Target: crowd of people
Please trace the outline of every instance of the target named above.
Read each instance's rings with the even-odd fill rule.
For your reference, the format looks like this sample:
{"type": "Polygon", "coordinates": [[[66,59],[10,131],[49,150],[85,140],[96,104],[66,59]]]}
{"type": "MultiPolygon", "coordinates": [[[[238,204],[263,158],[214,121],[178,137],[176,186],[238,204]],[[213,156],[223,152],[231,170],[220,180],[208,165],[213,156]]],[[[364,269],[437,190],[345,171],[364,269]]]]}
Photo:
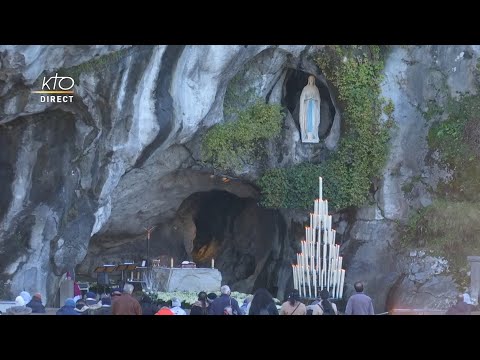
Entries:
{"type": "Polygon", "coordinates": [[[15,305],[7,309],[6,312],[7,315],[26,315],[34,313],[45,313],[46,311],[45,307],[42,302],[42,297],[40,293],[36,293],[32,296],[27,291],[22,291],[19,296],[16,297],[15,301],[15,305]]]}
{"type": "MultiPolygon", "coordinates": [[[[121,289],[115,289],[109,294],[98,295],[90,291],[83,295],[76,289],[74,298],[68,298],[62,307],[56,311],[56,315],[217,315],[339,315],[336,304],[330,300],[330,292],[324,288],[319,294],[319,298],[308,305],[304,304],[297,290],[292,290],[278,309],[273,297],[266,288],[258,288],[253,295],[247,296],[241,306],[231,295],[231,291],[229,285],[223,285],[220,289],[220,296],[202,291],[198,295],[197,301],[191,305],[189,310],[182,308],[182,300],[178,298],[172,298],[170,304],[158,304],[145,293],[140,299],[133,296],[134,285],[127,284],[121,289]]],[[[41,294],[36,292],[32,297],[27,291],[22,291],[15,299],[15,304],[6,310],[6,315],[25,315],[46,313],[41,294]]],[[[373,300],[364,293],[364,286],[361,281],[354,284],[355,293],[348,298],[344,315],[374,315],[373,300]]],[[[446,315],[469,315],[474,311],[478,310],[468,293],[458,295],[456,302],[446,311],[446,315]]]]}
{"type": "MultiPolygon", "coordinates": [[[[307,306],[302,302],[298,291],[294,290],[290,292],[286,300],[278,309],[273,297],[267,289],[263,288],[257,289],[254,294],[247,297],[241,306],[231,295],[231,289],[227,284],[220,287],[220,296],[202,291],[198,295],[198,300],[190,307],[189,315],[339,315],[336,304],[330,301],[330,292],[324,288],[320,293],[320,297],[307,306]]],[[[182,308],[182,299],[172,297],[170,306],[166,304],[158,305],[145,293],[142,298],[138,299],[133,295],[134,286],[130,284],[125,284],[122,290],[116,288],[109,294],[103,294],[99,296],[95,293],[90,291],[83,296],[78,294],[73,298],[68,298],[62,307],[57,311],[55,315],[187,315],[186,309],[182,308]]],[[[40,293],[36,293],[32,298],[28,292],[23,291],[15,300],[15,305],[9,308],[6,313],[10,315],[27,315],[33,313],[45,313],[45,307],[42,302],[42,297],[40,293]]],[[[347,303],[345,315],[373,315],[373,303],[371,298],[363,293],[363,285],[360,281],[355,286],[356,294],[350,297],[347,303]]]]}

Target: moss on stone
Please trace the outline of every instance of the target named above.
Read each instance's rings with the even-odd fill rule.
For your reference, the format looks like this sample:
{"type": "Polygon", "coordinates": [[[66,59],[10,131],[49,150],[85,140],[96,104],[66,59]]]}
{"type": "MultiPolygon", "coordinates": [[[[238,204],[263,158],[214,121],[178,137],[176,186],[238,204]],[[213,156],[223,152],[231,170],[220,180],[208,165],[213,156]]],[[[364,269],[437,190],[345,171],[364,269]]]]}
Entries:
{"type": "Polygon", "coordinates": [[[97,56],[88,61],[82,63],[72,67],[66,68],[62,68],[57,71],[60,76],[68,76],[74,78],[75,84],[79,84],[79,78],[82,73],[88,73],[98,71],[107,67],[113,64],[119,60],[127,55],[131,48],[126,48],[106,54],[101,56],[97,56]]]}
{"type": "MultiPolygon", "coordinates": [[[[315,59],[328,79],[338,90],[340,104],[343,110],[343,131],[337,152],[327,154],[325,162],[319,165],[311,164],[296,165],[290,168],[268,170],[259,181],[263,196],[262,203],[265,207],[279,208],[310,208],[314,198],[318,196],[318,176],[324,176],[324,197],[331,200],[331,207],[337,210],[353,206],[359,206],[366,202],[374,178],[378,176],[385,163],[388,152],[389,128],[393,122],[382,123],[380,119],[385,102],[380,96],[380,84],[382,80],[383,59],[381,48],[377,46],[327,46],[315,59]]],[[[391,117],[394,110],[393,103],[386,103],[386,109],[391,117]]]]}
{"type": "Polygon", "coordinates": [[[202,158],[205,162],[209,162],[216,168],[224,170],[237,170],[246,165],[251,164],[260,159],[265,155],[265,141],[273,138],[279,135],[281,131],[283,118],[283,114],[279,105],[258,102],[252,106],[239,112],[237,120],[215,125],[207,131],[203,139],[202,146],[202,158]]]}

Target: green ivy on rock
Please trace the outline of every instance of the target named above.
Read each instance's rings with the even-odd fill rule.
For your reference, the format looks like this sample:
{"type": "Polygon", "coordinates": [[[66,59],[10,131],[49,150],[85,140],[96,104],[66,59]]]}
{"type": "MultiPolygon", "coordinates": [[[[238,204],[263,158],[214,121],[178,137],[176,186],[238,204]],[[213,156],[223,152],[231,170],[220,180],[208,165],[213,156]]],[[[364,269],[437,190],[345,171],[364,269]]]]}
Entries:
{"type": "Polygon", "coordinates": [[[386,160],[388,152],[389,128],[393,126],[393,103],[389,102],[385,106],[385,100],[380,97],[381,72],[383,68],[383,62],[379,46],[327,46],[316,59],[328,80],[336,87],[343,112],[343,129],[337,152],[329,155],[322,164],[302,164],[287,168],[268,170],[258,182],[262,192],[262,205],[271,208],[293,208],[306,209],[311,208],[313,199],[318,197],[318,176],[324,176],[323,197],[329,200],[330,208],[337,210],[353,206],[361,206],[367,199],[372,181],[380,172],[386,160]],[[382,108],[387,114],[388,121],[381,123],[382,108]]]}
{"type": "Polygon", "coordinates": [[[264,144],[266,140],[276,137],[280,134],[282,126],[283,114],[279,105],[257,102],[252,106],[244,110],[239,112],[237,120],[220,124],[217,124],[208,130],[203,139],[202,146],[202,157],[204,161],[209,162],[216,168],[227,170],[231,170],[238,169],[245,165],[250,164],[259,159],[264,155],[264,144]]]}

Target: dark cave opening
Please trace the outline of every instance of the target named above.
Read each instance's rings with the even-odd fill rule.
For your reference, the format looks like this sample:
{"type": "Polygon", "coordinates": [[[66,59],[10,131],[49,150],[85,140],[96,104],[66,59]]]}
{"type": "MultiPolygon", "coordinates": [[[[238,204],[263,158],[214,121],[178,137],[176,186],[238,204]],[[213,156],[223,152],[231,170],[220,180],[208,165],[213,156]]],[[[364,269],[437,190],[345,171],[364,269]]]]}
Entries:
{"type": "MultiPolygon", "coordinates": [[[[301,93],[308,81],[308,77],[312,74],[299,70],[293,69],[288,69],[285,79],[284,90],[284,95],[282,103],[290,112],[298,129],[300,128],[299,121],[299,105],[301,93]]],[[[320,81],[316,79],[315,84],[319,90],[321,101],[321,118],[319,130],[319,136],[324,137],[328,134],[331,128],[335,114],[335,108],[331,99],[330,93],[327,87],[320,81]]]]}
{"type": "Polygon", "coordinates": [[[196,209],[192,215],[196,228],[196,235],[193,241],[193,247],[192,256],[195,261],[206,266],[208,264],[204,263],[212,257],[218,257],[219,249],[234,236],[234,222],[237,216],[244,210],[247,200],[238,197],[226,191],[213,190],[215,191],[203,192],[194,194],[196,209]]]}
{"type": "MultiPolygon", "coordinates": [[[[275,295],[278,288],[283,288],[285,282],[290,273],[285,268],[284,256],[289,253],[289,246],[285,244],[286,224],[280,211],[259,207],[256,192],[249,188],[250,184],[233,181],[226,184],[223,180],[220,184],[194,193],[188,192],[172,215],[163,222],[158,222],[149,242],[149,258],[158,260],[164,267],[169,267],[172,258],[175,267],[180,266],[181,262],[187,260],[195,262],[197,268],[210,268],[214,258],[215,268],[221,272],[222,284],[230,284],[232,291],[251,292],[260,287],[265,287],[275,295]]],[[[90,242],[87,257],[77,269],[77,274],[82,274],[96,276],[93,272],[96,266],[106,263],[121,263],[128,260],[138,263],[146,258],[148,245],[145,234],[132,237],[128,234],[101,234],[90,242]]]]}
{"type": "Polygon", "coordinates": [[[271,290],[276,284],[276,276],[270,272],[276,265],[277,259],[272,259],[271,252],[274,245],[279,236],[279,215],[277,211],[262,208],[258,206],[256,199],[249,197],[242,198],[223,190],[214,190],[210,191],[194,193],[184,200],[176,216],[183,219],[190,218],[194,230],[185,232],[192,237],[190,241],[184,239],[185,251],[188,255],[190,247],[190,258],[196,263],[197,267],[211,267],[211,259],[215,259],[215,267],[221,271],[222,277],[222,283],[231,285],[234,291],[250,291],[254,288],[265,287],[271,290]]]}
{"type": "MultiPolygon", "coordinates": [[[[211,267],[211,259],[215,259],[215,267],[221,270],[224,281],[229,282],[234,282],[248,277],[254,273],[256,264],[254,250],[249,236],[245,236],[244,229],[238,227],[238,222],[255,200],[251,198],[242,198],[224,190],[213,190],[206,192],[200,192],[193,194],[186,199],[179,210],[178,215],[182,217],[191,216],[194,226],[194,231],[188,233],[193,235],[190,256],[198,267],[211,267]]],[[[188,238],[186,251],[188,257],[188,238]]]]}

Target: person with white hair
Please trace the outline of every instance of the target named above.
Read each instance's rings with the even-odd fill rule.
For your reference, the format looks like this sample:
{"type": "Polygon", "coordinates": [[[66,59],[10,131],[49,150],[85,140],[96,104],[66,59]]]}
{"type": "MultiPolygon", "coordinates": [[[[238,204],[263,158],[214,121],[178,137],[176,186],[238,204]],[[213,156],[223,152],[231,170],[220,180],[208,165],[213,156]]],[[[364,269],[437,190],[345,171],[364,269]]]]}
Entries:
{"type": "Polygon", "coordinates": [[[174,314],[175,315],[186,315],[186,314],[185,310],[181,308],[181,300],[175,297],[173,298],[172,299],[172,306],[170,309],[174,314]]]}
{"type": "Polygon", "coordinates": [[[6,312],[7,315],[28,315],[32,313],[32,309],[28,307],[26,307],[25,299],[21,296],[17,296],[15,300],[15,306],[13,306],[7,309],[6,312]]]}
{"type": "Polygon", "coordinates": [[[125,284],[123,290],[123,294],[116,299],[112,304],[112,315],[142,315],[142,309],[140,304],[137,299],[135,299],[132,295],[134,288],[133,284],[125,284]]]}
{"type": "Polygon", "coordinates": [[[24,299],[25,303],[26,304],[27,304],[32,300],[32,296],[26,291],[22,291],[20,294],[20,296],[24,299]]]}
{"type": "Polygon", "coordinates": [[[222,285],[220,291],[221,291],[221,295],[213,301],[209,308],[209,315],[241,315],[242,313],[238,304],[237,300],[231,297],[231,291],[229,285],[222,285]]]}

